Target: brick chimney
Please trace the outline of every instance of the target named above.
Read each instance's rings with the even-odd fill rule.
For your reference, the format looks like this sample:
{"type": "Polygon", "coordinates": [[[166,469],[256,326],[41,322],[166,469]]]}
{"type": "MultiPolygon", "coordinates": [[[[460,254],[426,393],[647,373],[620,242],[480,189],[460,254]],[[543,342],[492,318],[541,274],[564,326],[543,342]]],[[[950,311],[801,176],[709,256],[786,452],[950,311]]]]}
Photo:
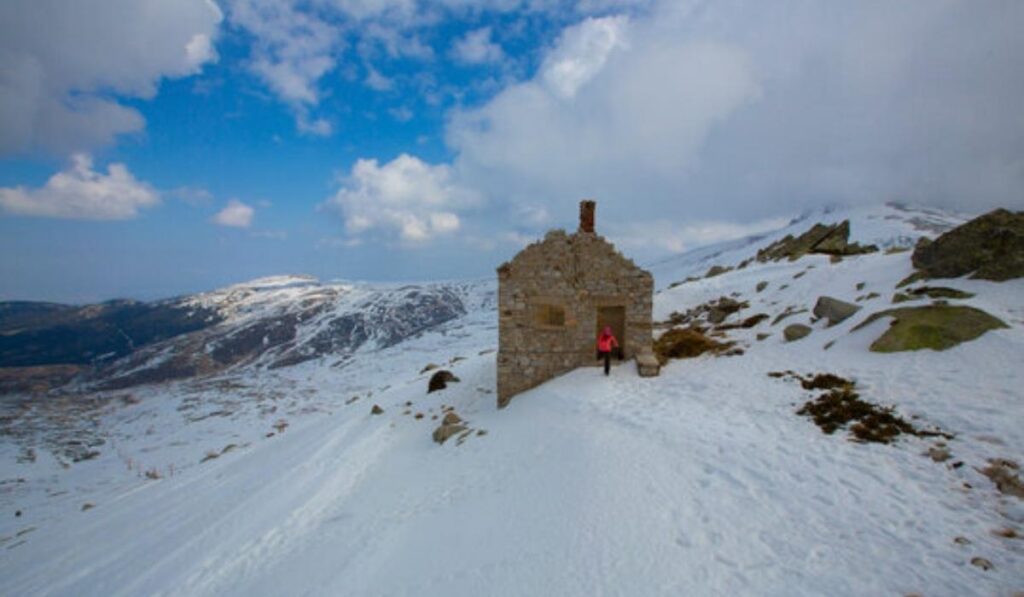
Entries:
{"type": "Polygon", "coordinates": [[[580,213],[579,232],[588,233],[595,233],[595,216],[596,202],[592,200],[584,200],[580,202],[580,213]]]}

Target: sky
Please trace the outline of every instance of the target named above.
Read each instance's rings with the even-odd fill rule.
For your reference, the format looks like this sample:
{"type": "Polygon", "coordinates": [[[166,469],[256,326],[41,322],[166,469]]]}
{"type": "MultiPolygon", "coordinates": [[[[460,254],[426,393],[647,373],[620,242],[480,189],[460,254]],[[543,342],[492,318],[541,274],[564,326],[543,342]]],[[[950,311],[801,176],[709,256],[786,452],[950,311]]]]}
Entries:
{"type": "Polygon", "coordinates": [[[1024,3],[1014,0],[926,0],[835,2],[728,0],[132,0],[7,0],[0,4],[0,300],[97,301],[120,297],[150,299],[206,290],[271,274],[310,274],[325,280],[412,281],[490,277],[498,265],[551,228],[576,228],[579,199],[597,199],[597,229],[639,262],[779,227],[796,214],[822,207],[899,201],[979,213],[997,207],[1024,208],[1024,3]]]}

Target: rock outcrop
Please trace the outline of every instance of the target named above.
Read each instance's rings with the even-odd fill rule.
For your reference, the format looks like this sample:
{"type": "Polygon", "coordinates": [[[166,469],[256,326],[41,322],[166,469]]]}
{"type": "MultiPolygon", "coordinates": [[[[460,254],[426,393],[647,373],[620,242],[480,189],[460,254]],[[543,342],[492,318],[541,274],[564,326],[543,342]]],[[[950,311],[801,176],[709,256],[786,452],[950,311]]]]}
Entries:
{"type": "Polygon", "coordinates": [[[879,249],[874,245],[868,245],[864,246],[857,243],[849,243],[849,221],[845,220],[836,225],[816,224],[806,232],[798,237],[790,235],[758,251],[757,260],[761,262],[777,261],[787,257],[791,262],[807,254],[820,254],[834,256],[847,256],[875,252],[879,249]]]}
{"type": "Polygon", "coordinates": [[[926,278],[952,278],[971,274],[972,278],[1003,281],[1024,276],[1024,212],[1013,212],[1003,209],[998,209],[970,221],[943,234],[931,242],[924,241],[918,244],[912,255],[912,263],[926,278]]]}

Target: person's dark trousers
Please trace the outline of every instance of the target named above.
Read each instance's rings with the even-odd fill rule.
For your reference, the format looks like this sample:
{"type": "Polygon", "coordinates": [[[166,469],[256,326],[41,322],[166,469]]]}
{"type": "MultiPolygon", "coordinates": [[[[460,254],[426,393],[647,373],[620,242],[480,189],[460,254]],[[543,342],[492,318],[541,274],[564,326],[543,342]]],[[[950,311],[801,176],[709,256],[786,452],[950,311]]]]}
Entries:
{"type": "Polygon", "coordinates": [[[603,358],[604,362],[604,372],[606,376],[609,375],[610,365],[611,351],[598,351],[598,358],[603,358]]]}

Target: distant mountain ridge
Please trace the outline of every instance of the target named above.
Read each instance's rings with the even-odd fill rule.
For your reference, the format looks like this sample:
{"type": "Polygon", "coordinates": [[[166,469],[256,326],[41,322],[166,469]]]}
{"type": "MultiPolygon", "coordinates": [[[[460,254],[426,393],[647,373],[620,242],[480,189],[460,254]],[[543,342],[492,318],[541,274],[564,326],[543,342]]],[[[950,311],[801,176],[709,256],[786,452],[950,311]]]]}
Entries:
{"type": "Polygon", "coordinates": [[[363,347],[384,348],[466,313],[466,301],[480,294],[480,283],[401,285],[322,283],[308,276],[276,276],[239,284],[210,292],[151,302],[120,300],[84,306],[19,301],[0,303],[0,367],[10,368],[73,365],[85,367],[78,381],[104,388],[118,388],[206,375],[242,365],[276,368],[328,356],[342,359],[363,347]]]}

